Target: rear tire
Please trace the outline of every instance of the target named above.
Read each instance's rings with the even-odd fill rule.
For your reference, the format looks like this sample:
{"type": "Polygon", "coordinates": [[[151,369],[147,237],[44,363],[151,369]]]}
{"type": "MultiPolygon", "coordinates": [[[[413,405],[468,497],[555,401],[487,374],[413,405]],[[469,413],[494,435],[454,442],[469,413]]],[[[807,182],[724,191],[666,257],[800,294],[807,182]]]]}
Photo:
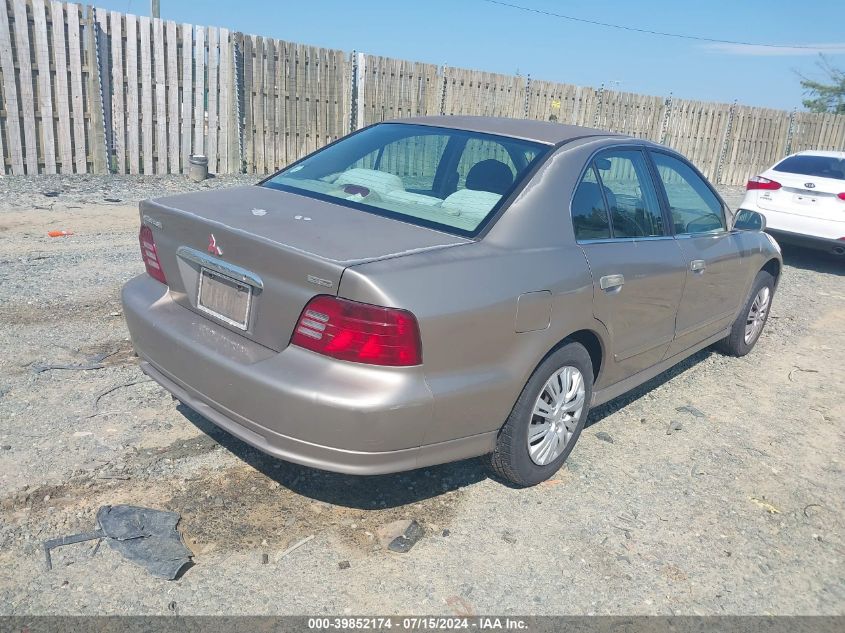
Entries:
{"type": "Polygon", "coordinates": [[[749,353],[758,341],[767,321],[770,312],[774,291],[775,279],[771,274],[765,271],[760,271],[756,277],[749,298],[732,326],[730,334],[716,344],[716,348],[724,354],[737,357],[743,356],[749,353]]]}
{"type": "Polygon", "coordinates": [[[593,384],[593,368],[589,354],[583,346],[577,343],[569,343],[546,358],[534,372],[523,390],[506,422],[500,430],[494,452],[488,456],[490,467],[495,475],[517,486],[526,487],[540,483],[556,473],[572,451],[588,416],[593,384]]]}

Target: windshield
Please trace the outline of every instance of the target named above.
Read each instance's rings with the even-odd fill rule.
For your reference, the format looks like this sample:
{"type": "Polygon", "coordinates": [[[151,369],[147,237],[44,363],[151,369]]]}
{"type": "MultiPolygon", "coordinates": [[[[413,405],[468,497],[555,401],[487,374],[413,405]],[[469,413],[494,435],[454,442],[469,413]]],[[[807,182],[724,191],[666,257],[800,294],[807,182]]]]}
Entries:
{"type": "Polygon", "coordinates": [[[511,138],[429,126],[390,123],[377,125],[345,138],[283,170],[262,184],[266,186],[338,203],[354,208],[461,235],[472,236],[480,231],[510,192],[550,147],[546,145],[511,138]]]}
{"type": "Polygon", "coordinates": [[[828,178],[841,180],[845,180],[845,159],[836,157],[815,155],[796,155],[785,159],[773,168],[777,171],[815,177],[828,178]]]}

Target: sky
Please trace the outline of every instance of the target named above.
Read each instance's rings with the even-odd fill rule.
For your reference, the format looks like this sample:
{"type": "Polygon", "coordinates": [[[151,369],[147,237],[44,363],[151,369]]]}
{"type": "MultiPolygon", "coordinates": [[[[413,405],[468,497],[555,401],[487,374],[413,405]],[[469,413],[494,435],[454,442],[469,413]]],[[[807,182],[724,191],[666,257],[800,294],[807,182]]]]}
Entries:
{"type": "MultiPolygon", "coordinates": [[[[509,74],[518,73],[540,79],[640,93],[710,101],[733,102],[782,109],[802,108],[802,93],[797,72],[821,80],[825,76],[817,67],[819,51],[824,51],[833,65],[845,69],[845,0],[697,0],[506,0],[524,7],[635,28],[730,41],[797,46],[805,48],[773,48],[751,45],[725,44],[645,34],[567,20],[479,0],[275,0],[269,3],[256,0],[161,0],[161,18],[202,25],[226,27],[238,31],[319,46],[509,74]]],[[[142,15],[149,15],[149,0],[94,0],[95,6],[142,15]]]]}

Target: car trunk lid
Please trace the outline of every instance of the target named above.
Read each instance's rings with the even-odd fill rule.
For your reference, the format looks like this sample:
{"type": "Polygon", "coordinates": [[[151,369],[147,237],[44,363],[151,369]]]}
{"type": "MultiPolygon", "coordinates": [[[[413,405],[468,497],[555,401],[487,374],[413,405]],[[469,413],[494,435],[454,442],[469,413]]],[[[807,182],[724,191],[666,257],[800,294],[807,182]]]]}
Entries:
{"type": "Polygon", "coordinates": [[[825,178],[770,170],[761,175],[782,185],[779,189],[761,189],[757,191],[757,204],[763,209],[802,216],[845,221],[845,201],[837,196],[845,190],[845,181],[831,178],[825,178]]]}
{"type": "Polygon", "coordinates": [[[467,239],[307,197],[258,186],[251,186],[225,190],[201,192],[147,200],[140,205],[142,223],[152,230],[159,259],[174,301],[202,316],[270,348],[281,351],[287,345],[296,322],[307,301],[317,294],[336,294],[343,272],[348,266],[467,243],[467,239]]]}

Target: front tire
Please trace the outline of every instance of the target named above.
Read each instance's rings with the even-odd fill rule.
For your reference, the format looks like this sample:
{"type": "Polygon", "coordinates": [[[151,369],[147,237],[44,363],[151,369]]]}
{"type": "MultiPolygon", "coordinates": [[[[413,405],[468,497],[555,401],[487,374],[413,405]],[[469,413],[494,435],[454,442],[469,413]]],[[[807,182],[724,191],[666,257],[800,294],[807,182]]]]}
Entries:
{"type": "Polygon", "coordinates": [[[495,449],[489,457],[491,470],[499,477],[521,487],[531,486],[546,480],[558,471],[573,449],[588,416],[593,384],[593,368],[589,354],[583,345],[570,342],[547,357],[534,372],[519,397],[511,413],[499,433],[495,449]]]}
{"type": "Polygon", "coordinates": [[[775,280],[771,274],[765,271],[760,271],[756,277],[748,300],[732,326],[730,334],[724,339],[717,343],[717,349],[724,354],[739,357],[743,356],[749,353],[758,341],[768,319],[774,292],[775,280]]]}

